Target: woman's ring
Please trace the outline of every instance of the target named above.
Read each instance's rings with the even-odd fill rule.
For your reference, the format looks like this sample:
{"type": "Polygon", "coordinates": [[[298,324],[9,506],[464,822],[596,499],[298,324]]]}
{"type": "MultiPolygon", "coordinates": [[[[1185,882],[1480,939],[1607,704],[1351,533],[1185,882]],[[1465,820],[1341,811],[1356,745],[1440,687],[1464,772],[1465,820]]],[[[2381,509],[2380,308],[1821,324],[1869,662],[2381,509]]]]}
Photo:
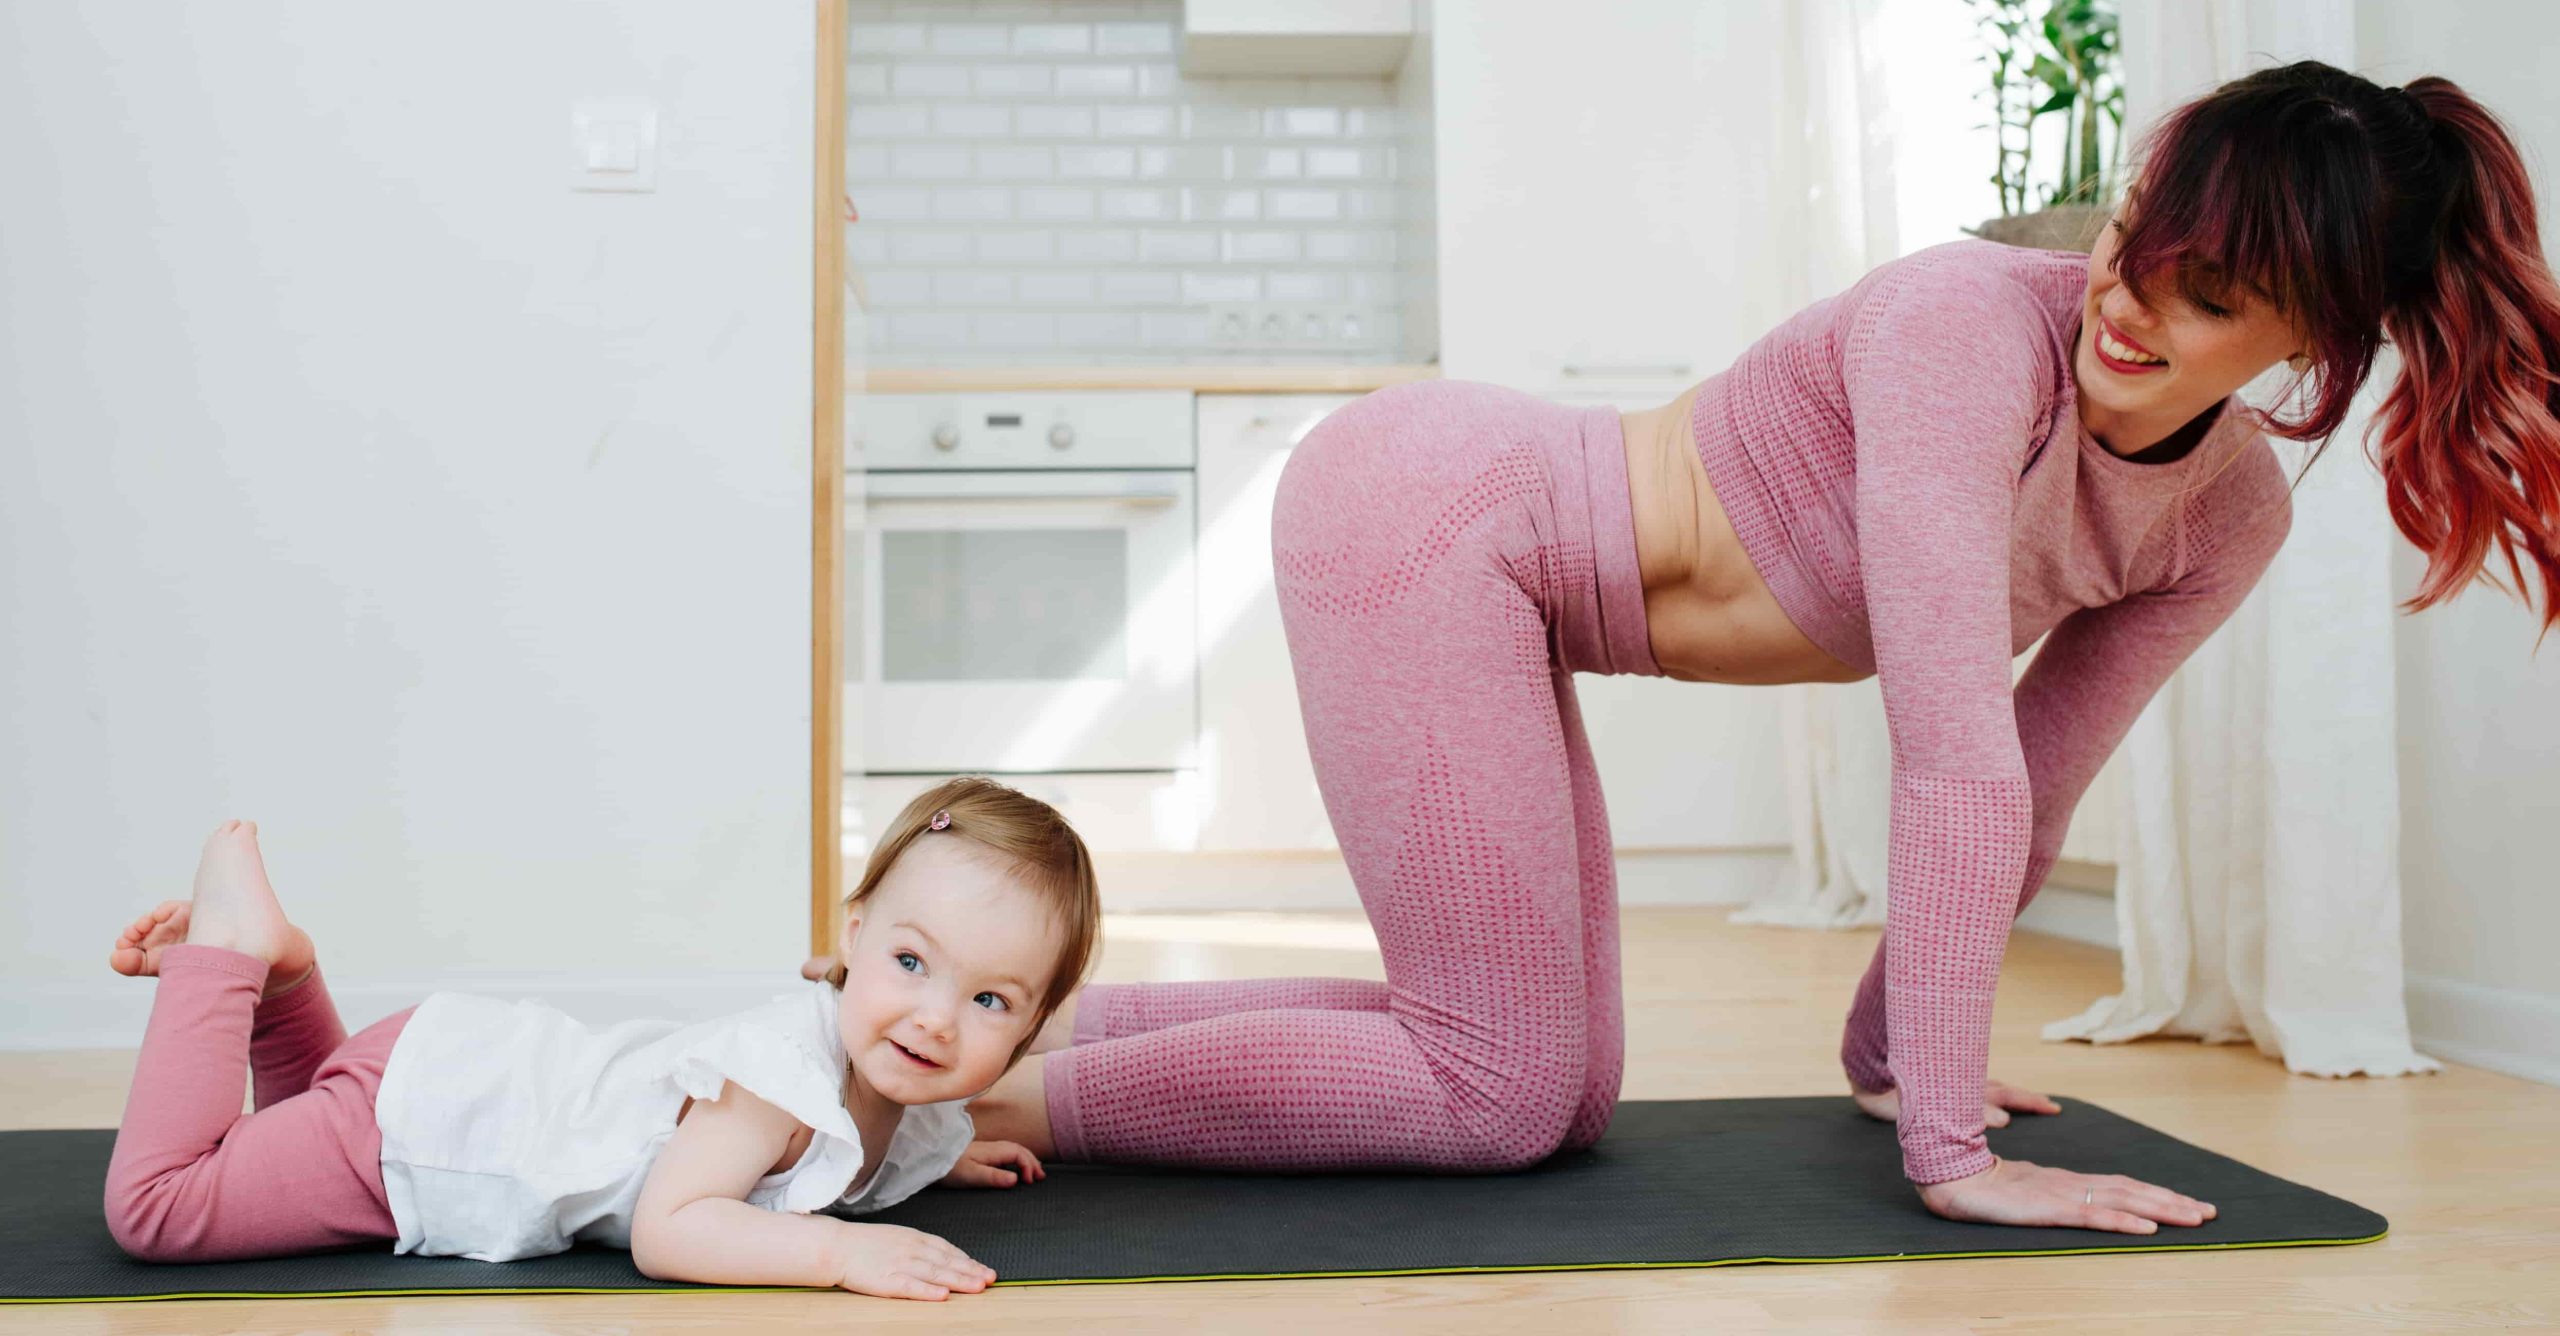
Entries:
{"type": "Polygon", "coordinates": [[[2093,1204],[2094,1187],[2084,1191],[2084,1207],[2093,1204]]]}

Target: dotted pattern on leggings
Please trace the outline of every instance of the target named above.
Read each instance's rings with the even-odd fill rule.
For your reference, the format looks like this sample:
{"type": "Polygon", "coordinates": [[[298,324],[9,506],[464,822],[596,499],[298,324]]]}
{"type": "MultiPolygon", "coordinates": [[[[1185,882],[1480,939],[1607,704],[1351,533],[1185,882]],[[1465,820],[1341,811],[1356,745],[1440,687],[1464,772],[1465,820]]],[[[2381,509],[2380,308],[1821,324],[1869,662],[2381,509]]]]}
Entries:
{"type": "Polygon", "coordinates": [[[1907,1177],[1920,1185],[1964,1177],[1989,1168],[1982,1103],[1994,992],[2026,862],[2030,793],[2024,780],[1984,780],[1903,772],[1894,778],[1888,862],[1886,1025],[1889,1068],[1902,1097],[1899,1130],[1907,1177]]]}
{"type": "MultiPolygon", "coordinates": [[[[1373,980],[1308,977],[1087,986],[1079,1005],[1100,1014],[1099,1039],[1117,1039],[1240,1012],[1302,1010],[1386,1012],[1391,997],[1385,984],[1373,980]]],[[[1086,1012],[1079,1010],[1079,1030],[1086,1012]]]]}
{"type": "Polygon", "coordinates": [[[1469,530],[1497,508],[1547,489],[1546,471],[1534,450],[1511,449],[1492,455],[1481,472],[1443,506],[1420,537],[1367,577],[1354,576],[1356,550],[1348,546],[1314,550],[1274,546],[1275,577],[1307,611],[1357,618],[1382,612],[1408,597],[1457,546],[1469,530]]]}

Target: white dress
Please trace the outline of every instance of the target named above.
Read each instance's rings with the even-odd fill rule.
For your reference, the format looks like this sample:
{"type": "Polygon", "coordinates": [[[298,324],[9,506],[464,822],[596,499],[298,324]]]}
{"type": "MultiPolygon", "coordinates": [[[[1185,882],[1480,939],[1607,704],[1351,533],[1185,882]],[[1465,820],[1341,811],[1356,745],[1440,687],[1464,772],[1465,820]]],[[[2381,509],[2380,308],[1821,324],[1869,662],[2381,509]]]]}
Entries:
{"type": "Polygon", "coordinates": [[[675,1126],[685,1098],[716,1099],[727,1080],[751,1091],[815,1130],[808,1147],[792,1165],[757,1182],[747,1201],[776,1211],[854,1214],[884,1209],[945,1175],[974,1135],[962,1101],[907,1107],[876,1172],[859,1192],[848,1191],[864,1160],[859,1131],[840,1101],[845,1063],[834,988],[818,981],[754,1010],[688,1027],[665,1021],[634,1021],[592,1030],[546,1004],[439,992],[419,1005],[389,1054],[376,1103],[384,1184],[399,1236],[394,1251],[504,1261],[559,1252],[583,1241],[628,1248],[633,1208],[648,1170],[675,1126]]]}

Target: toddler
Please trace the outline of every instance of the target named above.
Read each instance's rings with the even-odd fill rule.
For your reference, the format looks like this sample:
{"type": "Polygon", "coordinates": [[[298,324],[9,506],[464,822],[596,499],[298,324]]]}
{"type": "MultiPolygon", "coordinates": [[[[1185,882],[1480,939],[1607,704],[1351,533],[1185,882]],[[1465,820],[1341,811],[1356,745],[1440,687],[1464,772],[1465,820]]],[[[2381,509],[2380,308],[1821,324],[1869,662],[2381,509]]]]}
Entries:
{"type": "Polygon", "coordinates": [[[105,1213],[118,1244],[145,1261],[212,1261],[391,1243],[394,1251],[501,1261],[558,1252],[584,1241],[625,1248],[652,1278],[732,1284],[832,1286],[888,1297],[935,1299],[983,1289],[995,1275],[946,1241],[908,1228],[835,1219],[884,1209],[931,1183],[1007,1187],[1045,1174],[1032,1152],[1010,1142],[975,1142],[965,1105],[1011,1067],[1088,968],[1100,920],[1094,869],[1083,842],[1052,807],[988,780],[963,777],[923,793],[890,824],[853,891],[828,976],[750,1012],[690,1026],[647,1020],[591,1029],[544,1005],[441,992],[348,1038],[321,979],[310,938],[287,920],[265,875],[253,823],[228,822],[208,839],[190,903],[168,902],[130,925],[109,957],[118,973],[158,976],[158,989],[107,1179],[105,1213]],[[244,1066],[254,1078],[255,1113],[239,1112],[244,1066]]]}

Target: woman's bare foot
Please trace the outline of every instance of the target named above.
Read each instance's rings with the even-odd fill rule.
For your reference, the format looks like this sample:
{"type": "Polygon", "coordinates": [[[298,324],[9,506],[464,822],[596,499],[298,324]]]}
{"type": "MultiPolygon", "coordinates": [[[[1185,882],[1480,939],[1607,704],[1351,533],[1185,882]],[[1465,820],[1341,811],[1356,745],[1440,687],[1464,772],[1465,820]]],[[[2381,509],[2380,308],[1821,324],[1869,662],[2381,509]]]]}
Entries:
{"type": "MultiPolygon", "coordinates": [[[[268,880],[257,844],[254,822],[228,821],[208,838],[194,881],[194,901],[184,910],[186,943],[231,949],[269,963],[268,997],[297,985],[309,976],[316,958],[309,936],[287,920],[268,880]]],[[[144,960],[156,969],[157,960],[145,949],[144,960]]]]}

